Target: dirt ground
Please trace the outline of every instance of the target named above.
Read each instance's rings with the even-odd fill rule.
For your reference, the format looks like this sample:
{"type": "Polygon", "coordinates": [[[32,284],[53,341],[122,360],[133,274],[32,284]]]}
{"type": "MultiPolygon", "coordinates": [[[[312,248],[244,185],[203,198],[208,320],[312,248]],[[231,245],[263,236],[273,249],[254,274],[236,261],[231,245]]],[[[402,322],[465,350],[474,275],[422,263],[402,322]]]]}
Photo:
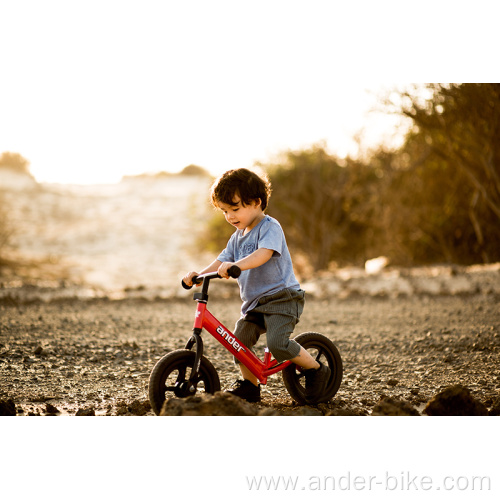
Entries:
{"type": "MultiPolygon", "coordinates": [[[[47,303],[18,304],[4,300],[0,305],[0,400],[13,400],[18,415],[74,415],[80,412],[98,415],[153,415],[147,401],[148,377],[155,363],[167,352],[183,347],[191,332],[195,304],[190,298],[162,300],[70,300],[47,303]]],[[[428,400],[441,389],[454,384],[467,385],[473,396],[489,408],[500,395],[500,309],[497,295],[470,294],[455,296],[418,296],[391,298],[357,297],[330,299],[309,298],[296,332],[315,331],[325,334],[335,342],[343,358],[344,376],[339,392],[331,402],[319,405],[322,414],[335,409],[344,409],[359,415],[369,415],[383,396],[392,396],[409,402],[421,412],[428,400]]],[[[231,357],[217,342],[205,334],[205,354],[217,368],[223,390],[238,376],[231,357]]],[[[270,378],[263,391],[262,408],[272,408],[280,411],[297,409],[279,374],[270,378]]],[[[238,316],[240,301],[233,298],[224,300],[212,298],[208,307],[231,330],[238,316]]]]}

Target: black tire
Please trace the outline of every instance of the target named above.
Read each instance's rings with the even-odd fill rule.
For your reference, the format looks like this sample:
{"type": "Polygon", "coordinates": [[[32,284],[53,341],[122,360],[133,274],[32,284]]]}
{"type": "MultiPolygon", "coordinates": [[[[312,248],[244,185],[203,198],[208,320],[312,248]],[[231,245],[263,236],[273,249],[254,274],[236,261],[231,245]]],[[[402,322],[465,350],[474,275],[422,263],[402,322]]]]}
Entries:
{"type": "MultiPolygon", "coordinates": [[[[180,390],[181,384],[186,383],[189,379],[195,359],[195,352],[189,350],[181,349],[169,353],[162,358],[157,362],[150,375],[149,382],[149,398],[151,406],[155,414],[158,416],[167,397],[185,397],[196,394],[194,392],[184,391],[180,390]]],[[[220,390],[220,382],[218,374],[211,362],[202,355],[200,366],[199,375],[197,382],[196,393],[202,392],[213,393],[220,390]]]]}
{"type": "Polygon", "coordinates": [[[316,359],[329,367],[332,372],[325,391],[323,395],[315,401],[311,402],[306,402],[305,395],[305,377],[300,367],[293,363],[282,371],[283,382],[288,392],[295,401],[300,404],[315,404],[327,402],[332,399],[339,389],[342,380],[343,368],[341,357],[334,343],[324,335],[317,333],[310,332],[297,335],[294,339],[316,359]]]}

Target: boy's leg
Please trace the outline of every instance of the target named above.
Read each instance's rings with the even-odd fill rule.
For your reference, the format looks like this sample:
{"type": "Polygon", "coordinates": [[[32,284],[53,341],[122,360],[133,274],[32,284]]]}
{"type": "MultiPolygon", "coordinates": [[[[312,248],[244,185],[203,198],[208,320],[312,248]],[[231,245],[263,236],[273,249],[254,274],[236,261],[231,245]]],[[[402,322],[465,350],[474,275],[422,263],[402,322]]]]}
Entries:
{"type": "Polygon", "coordinates": [[[266,326],[268,347],[278,361],[289,360],[298,365],[304,368],[305,380],[305,397],[307,402],[314,402],[322,395],[326,387],[331,374],[329,367],[315,360],[307,350],[306,350],[290,337],[293,332],[302,311],[303,301],[300,296],[289,301],[285,300],[280,300],[272,304],[268,304],[268,309],[269,313],[264,315],[266,326]],[[298,314],[294,315],[294,302],[299,304],[298,314]]]}
{"type": "Polygon", "coordinates": [[[300,352],[296,357],[291,359],[292,362],[306,369],[316,369],[320,368],[320,364],[301,346],[300,352]]]}
{"type": "Polygon", "coordinates": [[[263,297],[259,300],[259,304],[254,310],[263,314],[265,323],[265,330],[267,333],[267,345],[276,360],[280,362],[297,357],[301,354],[301,346],[290,337],[294,330],[298,322],[303,310],[305,301],[305,293],[301,290],[286,289],[272,295],[263,297]]]}
{"type": "Polygon", "coordinates": [[[315,360],[310,354],[310,353],[301,346],[299,354],[294,358],[290,359],[292,362],[304,368],[305,382],[305,398],[307,403],[314,403],[323,395],[330,378],[331,372],[329,367],[315,360]]]}
{"type": "MultiPolygon", "coordinates": [[[[236,323],[234,335],[238,340],[248,348],[252,348],[257,342],[260,336],[265,332],[265,328],[262,315],[249,312],[246,316],[239,319],[236,323]]],[[[257,387],[259,383],[257,378],[244,364],[240,363],[235,357],[234,361],[239,366],[243,379],[249,381],[257,387]]]]}
{"type": "Polygon", "coordinates": [[[253,385],[257,386],[259,385],[259,381],[257,377],[244,365],[240,363],[239,365],[242,376],[243,379],[246,380],[250,381],[253,385]]]}
{"type": "MultiPolygon", "coordinates": [[[[260,402],[261,398],[260,387],[258,379],[236,358],[234,358],[235,364],[239,365],[243,380],[237,380],[227,392],[239,397],[250,402],[260,402]]],[[[256,344],[258,339],[262,332],[262,328],[257,318],[247,314],[247,316],[238,320],[235,329],[234,334],[237,339],[248,348],[252,348],[256,344]]]]}
{"type": "Polygon", "coordinates": [[[305,382],[305,399],[307,403],[314,403],[323,395],[329,381],[331,373],[329,367],[315,360],[309,352],[292,339],[289,338],[295,325],[294,321],[283,315],[275,314],[277,315],[266,315],[266,323],[268,327],[267,335],[268,345],[270,350],[278,361],[290,360],[294,363],[304,368],[305,382]]]}

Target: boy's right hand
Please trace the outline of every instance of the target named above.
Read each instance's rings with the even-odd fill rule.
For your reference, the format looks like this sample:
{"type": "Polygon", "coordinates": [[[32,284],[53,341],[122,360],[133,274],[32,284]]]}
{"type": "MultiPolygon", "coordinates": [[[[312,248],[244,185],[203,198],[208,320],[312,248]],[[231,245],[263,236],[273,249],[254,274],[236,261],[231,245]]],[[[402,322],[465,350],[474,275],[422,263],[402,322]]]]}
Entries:
{"type": "MultiPolygon", "coordinates": [[[[189,287],[193,286],[193,281],[192,283],[193,278],[199,275],[199,273],[194,271],[189,273],[182,278],[182,281],[189,287]]],[[[196,286],[201,286],[201,284],[197,284],[196,286]]]]}

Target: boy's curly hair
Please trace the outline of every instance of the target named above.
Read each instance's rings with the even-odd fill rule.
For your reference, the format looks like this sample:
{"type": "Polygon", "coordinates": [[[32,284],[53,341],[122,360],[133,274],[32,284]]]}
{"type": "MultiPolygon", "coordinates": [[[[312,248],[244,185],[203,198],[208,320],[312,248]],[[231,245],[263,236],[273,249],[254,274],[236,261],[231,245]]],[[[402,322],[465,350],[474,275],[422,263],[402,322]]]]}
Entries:
{"type": "Polygon", "coordinates": [[[213,184],[211,190],[211,200],[213,205],[217,208],[219,202],[229,205],[234,205],[234,200],[236,194],[244,205],[248,205],[254,200],[261,199],[261,207],[263,211],[266,209],[271,193],[271,185],[269,180],[265,174],[259,175],[245,168],[230,170],[221,175],[213,184]]]}

